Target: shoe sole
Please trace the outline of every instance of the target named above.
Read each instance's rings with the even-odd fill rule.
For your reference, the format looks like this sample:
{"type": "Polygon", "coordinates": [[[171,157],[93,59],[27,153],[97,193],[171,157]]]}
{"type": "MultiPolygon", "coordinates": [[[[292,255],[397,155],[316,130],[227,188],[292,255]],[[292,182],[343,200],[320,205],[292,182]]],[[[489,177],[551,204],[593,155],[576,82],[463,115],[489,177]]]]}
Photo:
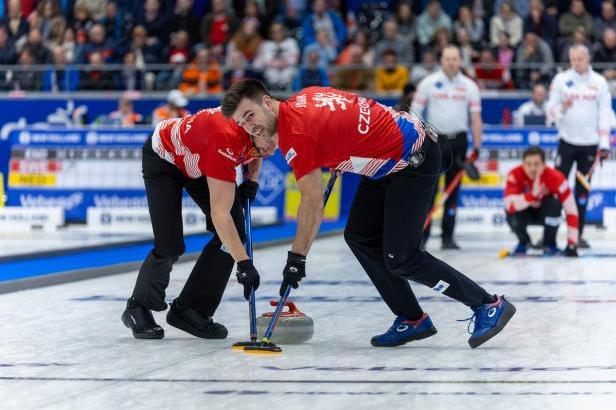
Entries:
{"type": "Polygon", "coordinates": [[[400,341],[400,342],[393,344],[389,344],[385,345],[381,344],[377,344],[371,339],[371,345],[375,347],[395,347],[403,345],[410,342],[424,339],[434,335],[437,333],[437,329],[433,326],[426,331],[419,334],[414,335],[400,341]]]}
{"type": "Polygon", "coordinates": [[[142,333],[138,333],[133,329],[132,325],[132,321],[127,313],[128,312],[124,312],[121,317],[123,324],[132,331],[134,338],[139,339],[146,339],[150,340],[163,339],[164,337],[164,330],[161,335],[142,333]]]}
{"type": "Polygon", "coordinates": [[[471,348],[476,348],[483,344],[503,330],[503,329],[514,315],[516,312],[516,307],[509,302],[507,302],[507,305],[496,326],[491,330],[482,336],[475,338],[469,339],[468,342],[471,348]]]}
{"type": "Polygon", "coordinates": [[[166,320],[168,324],[174,327],[190,334],[196,337],[207,339],[227,339],[228,331],[223,335],[212,335],[211,333],[207,333],[201,332],[196,330],[186,322],[176,315],[172,313],[172,310],[170,310],[167,315],[166,320]]]}

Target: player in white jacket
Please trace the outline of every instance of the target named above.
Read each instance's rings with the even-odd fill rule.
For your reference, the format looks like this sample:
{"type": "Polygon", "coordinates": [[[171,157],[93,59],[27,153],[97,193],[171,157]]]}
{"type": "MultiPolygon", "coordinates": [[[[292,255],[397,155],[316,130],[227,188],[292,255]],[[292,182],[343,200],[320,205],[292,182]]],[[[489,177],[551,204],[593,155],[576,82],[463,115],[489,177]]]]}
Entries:
{"type": "MultiPolygon", "coordinates": [[[[611,95],[605,78],[593,70],[590,64],[590,56],[588,48],[582,45],[576,45],[569,50],[571,68],[556,75],[551,84],[549,100],[547,106],[547,117],[548,125],[555,124],[558,130],[559,142],[556,167],[567,177],[575,161],[578,171],[586,175],[596,160],[603,161],[609,157],[610,147],[611,95]]],[[[582,239],[588,195],[588,190],[576,180],[575,195],[579,216],[579,247],[588,247],[587,242],[582,239]]]]}

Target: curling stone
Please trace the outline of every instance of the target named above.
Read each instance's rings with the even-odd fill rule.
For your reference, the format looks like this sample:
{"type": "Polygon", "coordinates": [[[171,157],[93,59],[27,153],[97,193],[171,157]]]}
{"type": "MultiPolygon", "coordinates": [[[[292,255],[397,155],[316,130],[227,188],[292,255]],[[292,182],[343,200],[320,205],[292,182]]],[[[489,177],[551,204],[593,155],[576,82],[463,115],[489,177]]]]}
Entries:
{"type": "MultiPolygon", "coordinates": [[[[298,309],[293,302],[287,300],[284,306],[288,308],[288,311],[283,310],[280,315],[278,323],[274,330],[270,341],[277,344],[297,344],[305,342],[312,338],[314,329],[313,320],[298,309]]],[[[273,316],[273,312],[267,312],[257,318],[257,331],[259,339],[263,338],[265,332],[273,316]]],[[[278,306],[278,301],[272,299],[269,304],[274,307],[278,306]]]]}

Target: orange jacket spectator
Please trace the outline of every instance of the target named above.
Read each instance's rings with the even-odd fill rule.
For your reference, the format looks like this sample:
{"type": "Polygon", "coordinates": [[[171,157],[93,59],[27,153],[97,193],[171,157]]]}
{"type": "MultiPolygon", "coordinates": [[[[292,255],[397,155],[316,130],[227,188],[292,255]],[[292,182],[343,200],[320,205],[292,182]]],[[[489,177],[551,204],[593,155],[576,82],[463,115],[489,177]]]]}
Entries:
{"type": "Polygon", "coordinates": [[[223,91],[222,84],[223,73],[216,61],[210,59],[209,53],[207,49],[199,50],[195,59],[186,69],[183,74],[183,80],[179,86],[180,91],[187,94],[220,93],[223,91]]]}
{"type": "Polygon", "coordinates": [[[152,125],[155,125],[164,120],[172,118],[183,118],[191,113],[185,108],[188,104],[188,100],[180,90],[171,90],[166,97],[167,103],[155,109],[152,114],[152,125]]]}

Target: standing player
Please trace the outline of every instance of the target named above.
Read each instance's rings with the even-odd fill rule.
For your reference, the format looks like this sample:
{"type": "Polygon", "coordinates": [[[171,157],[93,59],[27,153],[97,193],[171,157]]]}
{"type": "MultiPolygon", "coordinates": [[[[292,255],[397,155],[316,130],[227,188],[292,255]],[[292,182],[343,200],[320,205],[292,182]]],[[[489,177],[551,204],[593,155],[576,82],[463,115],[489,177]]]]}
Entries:
{"type": "Polygon", "coordinates": [[[261,161],[254,160],[257,156],[250,138],[237,124],[229,121],[216,108],[203,110],[187,117],[165,120],[157,125],[151,138],[144,144],[142,166],[149,209],[154,235],[154,246],[140,269],[133,293],[122,316],[123,323],[131,329],[135,338],[158,339],[165,337],[163,329],[155,323],[151,310],[162,311],[166,310],[165,293],[173,265],[184,252],[182,213],[182,190],[186,191],[206,215],[208,229],[215,234],[201,253],[182,291],[171,305],[166,320],[171,325],[201,338],[226,338],[227,330],[223,325],[213,322],[212,317],[219,304],[234,264],[234,260],[238,262],[238,280],[244,287],[244,295],[247,299],[251,288],[258,289],[259,276],[242,244],[245,238],[243,214],[235,183],[237,165],[248,163],[247,178],[239,188],[239,196],[253,200],[259,187],[257,183],[261,161]]]}
{"type": "Polygon", "coordinates": [[[320,225],[323,205],[321,167],[329,167],[341,172],[353,172],[363,175],[354,200],[345,231],[345,239],[383,298],[397,318],[387,332],[372,339],[373,346],[395,346],[434,335],[436,331],[428,315],[422,311],[407,280],[421,283],[472,308],[476,319],[474,332],[469,340],[470,347],[477,347],[501,331],[516,310],[503,296],[493,296],[464,275],[420,248],[424,221],[430,208],[441,160],[439,148],[423,125],[409,114],[397,111],[357,95],[325,87],[311,87],[301,91],[287,101],[276,101],[259,81],[247,80],[236,84],[226,93],[222,103],[224,115],[232,118],[251,134],[261,154],[271,156],[279,143],[282,154],[293,169],[301,195],[297,231],[283,274],[282,294],[289,284],[295,289],[305,274],[306,257],[320,225]]]}
{"type": "Polygon", "coordinates": [[[562,252],[556,247],[556,235],[561,219],[561,212],[564,207],[568,227],[567,246],[564,251],[565,256],[577,257],[578,223],[578,217],[577,208],[567,181],[561,172],[545,165],[545,152],[537,146],[530,146],[523,154],[523,164],[511,170],[508,175],[504,194],[507,216],[507,222],[517,237],[519,242],[513,253],[517,255],[525,255],[530,244],[530,238],[527,232],[527,226],[533,224],[542,225],[544,229],[543,240],[545,255],[558,255],[562,252]]]}
{"type": "MultiPolygon", "coordinates": [[[[567,177],[575,161],[578,172],[587,175],[596,159],[601,162],[609,157],[610,147],[609,135],[611,116],[611,98],[609,88],[605,78],[593,70],[590,64],[590,56],[588,48],[583,45],[574,45],[569,51],[570,69],[556,75],[551,84],[547,111],[549,123],[555,123],[560,138],[556,163],[557,169],[567,177]]],[[[582,238],[585,221],[585,216],[589,191],[576,180],[575,195],[579,217],[579,248],[589,248],[588,243],[582,238]]]]}
{"type": "MultiPolygon", "coordinates": [[[[474,150],[469,158],[473,161],[478,158],[481,145],[483,125],[481,117],[481,104],[479,91],[477,85],[469,78],[462,74],[460,69],[461,63],[460,50],[455,46],[447,46],[442,50],[441,61],[442,69],[424,78],[419,84],[413,100],[412,108],[416,113],[423,114],[426,110],[425,119],[439,131],[439,143],[442,155],[442,167],[447,169],[445,176],[445,186],[449,185],[461,169],[466,157],[468,145],[467,132],[469,121],[469,111],[474,150]]],[[[442,249],[460,249],[453,239],[460,183],[458,184],[445,202],[442,223],[442,249]]],[[[425,234],[427,240],[430,230],[429,225],[425,234]]],[[[433,200],[436,196],[438,183],[434,193],[433,200]]]]}

